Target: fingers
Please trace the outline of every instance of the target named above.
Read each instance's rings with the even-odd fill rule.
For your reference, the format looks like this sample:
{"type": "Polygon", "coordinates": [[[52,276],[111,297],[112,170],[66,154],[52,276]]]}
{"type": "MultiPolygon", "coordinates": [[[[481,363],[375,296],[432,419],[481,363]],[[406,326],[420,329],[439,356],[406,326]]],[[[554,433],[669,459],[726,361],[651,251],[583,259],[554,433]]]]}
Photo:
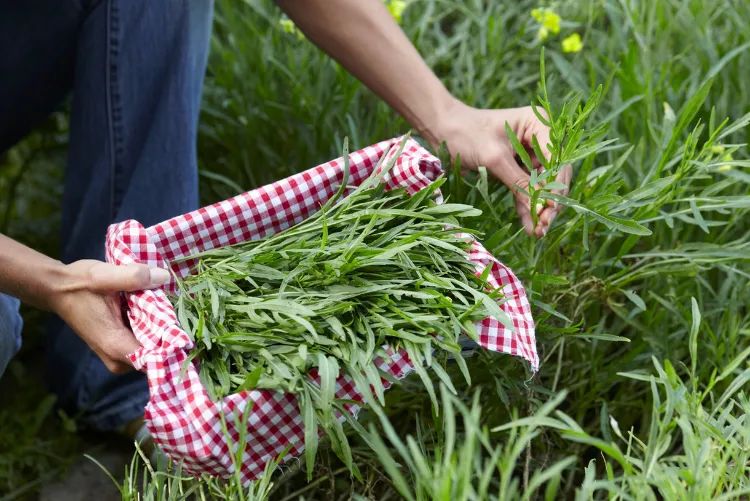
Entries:
{"type": "MultiPolygon", "coordinates": [[[[570,186],[572,181],[572,174],[573,172],[572,167],[570,164],[563,166],[556,176],[556,181],[564,185],[564,189],[558,189],[552,190],[552,193],[563,196],[567,196],[570,190],[570,186]]],[[[564,207],[563,205],[551,200],[547,201],[554,210],[554,215],[560,213],[564,207]]]]}
{"type": "Polygon", "coordinates": [[[89,293],[82,298],[80,302],[88,302],[88,311],[96,316],[77,316],[75,320],[78,334],[96,353],[102,361],[107,369],[114,373],[119,374],[134,370],[127,356],[142,347],[121,316],[120,301],[116,295],[102,296],[89,293]]]}
{"type": "Polygon", "coordinates": [[[119,374],[134,370],[127,356],[139,349],[141,345],[137,341],[131,331],[123,327],[106,332],[106,339],[100,340],[103,344],[99,350],[97,350],[97,354],[104,364],[107,369],[114,373],[119,374]]]}
{"type": "MultiPolygon", "coordinates": [[[[551,157],[549,146],[551,142],[549,127],[540,122],[534,115],[527,126],[524,136],[524,140],[531,144],[534,136],[535,136],[540,147],[541,152],[548,161],[551,157]]],[[[534,230],[534,234],[538,239],[546,234],[553,221],[562,209],[562,206],[556,202],[551,200],[547,200],[547,204],[539,215],[538,224],[534,230]]],[[[572,166],[566,165],[560,171],[555,179],[565,185],[565,190],[553,190],[552,192],[558,194],[565,195],[569,192],[569,187],[572,176],[572,166]]],[[[535,154],[535,160],[541,164],[538,160],[535,154]]],[[[533,115],[533,109],[529,112],[533,115]]]]}
{"type": "MultiPolygon", "coordinates": [[[[522,118],[518,121],[517,126],[519,130],[515,131],[524,146],[531,156],[534,168],[539,169],[543,168],[543,164],[538,157],[533,147],[533,140],[535,136],[542,154],[546,160],[551,160],[551,153],[549,149],[550,140],[550,129],[536,117],[531,107],[525,108],[520,108],[522,118]]],[[[544,115],[546,115],[543,109],[537,109],[544,115]]]]}
{"type": "Polygon", "coordinates": [[[61,317],[98,356],[109,371],[116,373],[122,373],[133,369],[127,355],[139,350],[140,346],[123,315],[119,292],[139,290],[157,287],[169,283],[170,275],[167,270],[149,267],[141,264],[119,266],[95,260],[80,260],[67,265],[63,278],[66,282],[55,295],[51,309],[61,317]]]}
{"type": "MultiPolygon", "coordinates": [[[[538,236],[543,236],[548,230],[552,222],[557,216],[564,209],[564,205],[558,203],[551,200],[547,200],[547,205],[539,216],[539,228],[535,229],[535,233],[538,236]]],[[[572,165],[565,165],[557,175],[556,180],[566,186],[560,190],[552,190],[552,192],[564,196],[568,194],[572,178],[572,165]]]]}
{"type": "MultiPolygon", "coordinates": [[[[535,136],[540,147],[542,153],[547,161],[551,159],[551,153],[549,149],[549,145],[551,141],[550,136],[549,128],[540,122],[535,121],[533,125],[529,126],[527,130],[528,137],[524,139],[530,147],[533,143],[532,137],[535,136]]],[[[537,161],[541,166],[541,162],[537,161]]]]}
{"type": "Polygon", "coordinates": [[[109,292],[132,291],[155,288],[170,282],[170,275],[167,270],[159,268],[150,268],[146,265],[136,264],[119,266],[103,262],[96,262],[88,269],[89,289],[96,292],[109,292]]]}
{"type": "Polygon", "coordinates": [[[529,202],[528,198],[520,194],[516,196],[516,209],[521,221],[523,227],[525,231],[528,235],[532,235],[534,227],[531,213],[529,209],[529,202]]]}
{"type": "Polygon", "coordinates": [[[571,165],[567,164],[562,168],[558,174],[557,179],[560,182],[565,185],[565,189],[561,190],[554,190],[553,192],[557,193],[564,196],[567,196],[569,192],[572,179],[573,170],[571,165]]]}
{"type": "MultiPolygon", "coordinates": [[[[536,153],[533,148],[533,141],[535,136],[541,153],[547,161],[551,159],[551,153],[549,149],[550,139],[550,131],[549,127],[543,124],[534,114],[533,110],[530,107],[526,109],[526,120],[519,122],[524,130],[518,131],[521,140],[533,156],[532,158],[534,167],[539,170],[543,168],[543,164],[536,153]]],[[[555,215],[554,201],[547,201],[546,206],[540,202],[540,206],[537,211],[538,217],[536,227],[533,227],[531,221],[525,228],[530,235],[540,238],[546,234],[555,215]]]]}
{"type": "Polygon", "coordinates": [[[122,373],[133,369],[127,355],[138,350],[140,345],[124,319],[122,313],[119,295],[110,293],[101,293],[85,289],[79,289],[65,294],[57,304],[56,312],[66,323],[94,352],[101,360],[107,369],[115,373],[122,373]]]}
{"type": "Polygon", "coordinates": [[[529,174],[520,167],[515,161],[513,156],[510,151],[501,151],[493,158],[493,162],[487,166],[492,173],[511,190],[514,195],[516,202],[516,208],[522,223],[526,232],[531,235],[533,231],[533,222],[530,210],[530,201],[528,196],[524,193],[528,188],[530,180],[529,174]]]}

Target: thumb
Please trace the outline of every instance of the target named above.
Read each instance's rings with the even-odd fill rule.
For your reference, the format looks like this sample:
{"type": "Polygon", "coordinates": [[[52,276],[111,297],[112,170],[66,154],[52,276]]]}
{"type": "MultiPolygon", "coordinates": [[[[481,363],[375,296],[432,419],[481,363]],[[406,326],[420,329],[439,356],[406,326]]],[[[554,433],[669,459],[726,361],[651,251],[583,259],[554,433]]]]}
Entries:
{"type": "Polygon", "coordinates": [[[102,262],[97,262],[92,265],[88,272],[90,281],[89,289],[98,292],[109,292],[132,291],[155,288],[168,283],[171,277],[169,271],[161,268],[151,268],[142,264],[118,265],[102,262]]]}

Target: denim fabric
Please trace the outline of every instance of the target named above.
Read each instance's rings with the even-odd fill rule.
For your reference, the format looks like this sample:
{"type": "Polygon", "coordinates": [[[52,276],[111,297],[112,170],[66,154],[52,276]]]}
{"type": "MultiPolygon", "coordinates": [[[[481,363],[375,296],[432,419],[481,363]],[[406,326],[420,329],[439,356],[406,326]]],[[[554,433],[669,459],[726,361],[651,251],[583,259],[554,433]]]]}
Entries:
{"type": "MultiPolygon", "coordinates": [[[[69,154],[62,208],[62,261],[69,262],[83,258],[103,259],[105,231],[110,223],[133,218],[147,226],[198,207],[196,140],[201,91],[209,44],[213,5],[211,0],[104,0],[89,4],[71,0],[34,0],[18,2],[0,0],[0,31],[12,30],[1,35],[0,75],[24,75],[0,80],[0,107],[8,99],[20,100],[10,107],[15,114],[26,117],[14,128],[0,112],[0,146],[22,134],[35,117],[50,111],[55,102],[73,90],[69,154]],[[32,91],[15,87],[29,81],[25,74],[47,75],[46,84],[32,91]],[[35,14],[33,35],[9,17],[28,18],[35,14]],[[48,12],[57,5],[61,15],[48,12]]],[[[53,323],[48,350],[48,381],[63,408],[94,428],[108,431],[142,415],[149,394],[144,376],[136,371],[122,376],[110,373],[84,342],[58,320],[53,323]]]]}
{"type": "Polygon", "coordinates": [[[0,375],[1,377],[10,360],[18,351],[21,345],[21,332],[23,323],[19,311],[19,301],[15,298],[4,294],[0,294],[0,375]]]}

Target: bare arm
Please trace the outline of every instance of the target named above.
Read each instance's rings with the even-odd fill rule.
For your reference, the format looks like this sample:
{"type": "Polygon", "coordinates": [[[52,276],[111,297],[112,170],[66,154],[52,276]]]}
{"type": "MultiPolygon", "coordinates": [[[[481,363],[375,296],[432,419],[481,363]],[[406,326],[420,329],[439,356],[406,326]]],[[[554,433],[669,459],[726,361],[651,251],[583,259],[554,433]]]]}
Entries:
{"type": "Polygon", "coordinates": [[[94,260],[82,260],[66,265],[0,234],[0,291],[17,297],[22,301],[38,308],[55,312],[94,350],[110,370],[120,372],[129,368],[126,356],[140,346],[122,319],[117,292],[155,287],[167,282],[170,278],[167,270],[151,269],[144,265],[117,266],[94,260]]]}
{"type": "MultiPolygon", "coordinates": [[[[278,4],[310,39],[339,62],[400,114],[435,147],[445,141],[452,156],[460,155],[464,168],[484,166],[514,192],[518,212],[526,231],[539,237],[545,234],[560,208],[550,205],[542,210],[537,227],[533,227],[528,198],[517,189],[528,187],[529,174],[516,163],[513,151],[504,129],[506,121],[521,140],[530,148],[533,136],[537,136],[545,154],[549,138],[549,129],[538,120],[529,107],[495,110],[486,110],[470,107],[454,98],[426,64],[380,0],[277,0],[278,4]]],[[[567,185],[571,178],[571,168],[565,168],[557,179],[567,185]]]]}
{"type": "Polygon", "coordinates": [[[33,250],[5,236],[0,234],[0,291],[17,297],[23,302],[45,310],[51,310],[52,297],[56,294],[61,285],[65,280],[65,268],[62,263],[33,250]]]}

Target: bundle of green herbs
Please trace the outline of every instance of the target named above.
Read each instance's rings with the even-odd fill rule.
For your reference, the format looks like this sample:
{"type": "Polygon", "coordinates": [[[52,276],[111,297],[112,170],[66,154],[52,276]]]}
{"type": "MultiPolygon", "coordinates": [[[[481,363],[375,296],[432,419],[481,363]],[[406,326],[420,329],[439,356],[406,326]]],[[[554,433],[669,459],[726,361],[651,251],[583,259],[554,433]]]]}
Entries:
{"type": "MultiPolygon", "coordinates": [[[[196,272],[179,282],[181,293],[172,298],[181,326],[191,335],[195,345],[191,357],[199,360],[201,380],[214,400],[241,390],[257,388],[295,393],[304,422],[308,473],[316,452],[319,428],[330,437],[334,451],[351,467],[351,453],[341,423],[348,402],[335,398],[336,379],[344,374],[352,378],[366,405],[383,405],[384,381],[393,378],[376,367],[376,357],[388,357],[384,347],[405,351],[435,403],[435,394],[427,368],[452,389],[453,385],[441,364],[447,353],[460,354],[459,336],[464,332],[475,338],[474,322],[491,315],[503,320],[504,314],[498,305],[499,291],[487,287],[486,272],[477,277],[475,264],[468,259],[470,230],[460,227],[458,218],[478,216],[481,212],[469,205],[435,202],[434,197],[445,180],[442,176],[412,196],[402,189],[385,191],[384,177],[399,155],[386,165],[379,165],[365,181],[345,196],[348,174],[338,191],[319,211],[302,223],[265,238],[197,254],[196,272]],[[319,382],[310,376],[313,369],[319,377],[319,382]]],[[[460,355],[454,357],[468,382],[468,372],[460,355]]]]}

